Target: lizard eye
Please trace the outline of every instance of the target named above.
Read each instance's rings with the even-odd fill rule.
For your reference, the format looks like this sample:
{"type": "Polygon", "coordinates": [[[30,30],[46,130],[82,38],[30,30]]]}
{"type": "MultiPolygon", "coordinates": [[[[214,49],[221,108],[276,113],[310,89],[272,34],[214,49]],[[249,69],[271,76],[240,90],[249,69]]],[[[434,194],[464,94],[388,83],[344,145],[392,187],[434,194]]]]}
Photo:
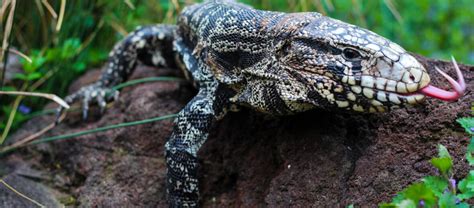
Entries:
{"type": "Polygon", "coordinates": [[[342,53],[344,58],[347,60],[351,61],[356,60],[361,58],[361,54],[355,50],[350,48],[345,48],[342,53]]]}

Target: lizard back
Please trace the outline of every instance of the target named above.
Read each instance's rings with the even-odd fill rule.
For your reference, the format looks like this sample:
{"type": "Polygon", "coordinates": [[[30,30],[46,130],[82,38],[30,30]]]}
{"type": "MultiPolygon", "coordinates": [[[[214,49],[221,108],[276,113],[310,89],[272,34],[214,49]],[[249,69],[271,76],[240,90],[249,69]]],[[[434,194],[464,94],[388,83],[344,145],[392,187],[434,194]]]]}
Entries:
{"type": "Polygon", "coordinates": [[[266,28],[283,13],[261,11],[253,9],[245,5],[226,1],[211,1],[205,3],[188,6],[181,14],[178,21],[179,33],[187,47],[193,50],[193,55],[208,66],[216,78],[221,82],[228,84],[237,83],[242,81],[242,69],[248,68],[262,61],[267,55],[267,48],[271,46],[271,35],[266,28]]]}

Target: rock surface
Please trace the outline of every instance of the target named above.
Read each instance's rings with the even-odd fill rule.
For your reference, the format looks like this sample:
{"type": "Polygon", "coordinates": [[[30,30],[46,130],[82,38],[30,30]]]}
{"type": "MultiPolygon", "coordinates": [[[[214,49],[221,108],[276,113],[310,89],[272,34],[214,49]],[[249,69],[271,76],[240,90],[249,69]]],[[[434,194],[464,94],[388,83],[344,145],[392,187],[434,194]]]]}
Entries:
{"type": "MultiPolygon", "coordinates": [[[[454,119],[470,115],[471,104],[474,100],[472,92],[474,73],[474,67],[462,66],[468,86],[468,93],[456,103],[446,103],[429,98],[423,106],[398,110],[381,114],[361,114],[346,112],[331,112],[316,110],[293,116],[273,117],[247,110],[236,113],[231,113],[215,126],[212,134],[200,152],[202,203],[204,207],[342,207],[351,204],[364,207],[373,207],[384,201],[389,201],[401,189],[427,175],[436,173],[428,161],[436,154],[437,143],[445,145],[455,159],[456,177],[465,177],[469,167],[462,158],[469,139],[454,119]]],[[[73,140],[61,141],[24,148],[6,156],[1,160],[27,164],[47,176],[36,178],[36,181],[74,198],[69,204],[90,207],[166,207],[164,146],[173,126],[171,119],[144,125],[124,128],[79,137],[73,140]]],[[[188,84],[173,82],[157,82],[128,87],[122,91],[120,100],[114,103],[102,117],[95,110],[88,122],[81,121],[79,113],[70,113],[67,120],[47,135],[57,135],[175,113],[182,108],[195,92],[188,84]]],[[[451,63],[417,57],[429,70],[434,83],[438,86],[449,86],[433,69],[437,66],[445,71],[454,72],[451,63]]],[[[33,133],[53,120],[51,116],[33,118],[11,138],[10,143],[33,133]]],[[[134,74],[132,79],[151,76],[169,75],[177,72],[139,67],[134,74]]],[[[88,73],[71,87],[71,92],[97,78],[98,70],[88,73]]],[[[5,198],[4,189],[0,189],[0,201],[5,198]]],[[[52,203],[44,200],[38,196],[38,203],[52,203]]],[[[2,176],[13,173],[18,168],[13,168],[2,176]]]]}

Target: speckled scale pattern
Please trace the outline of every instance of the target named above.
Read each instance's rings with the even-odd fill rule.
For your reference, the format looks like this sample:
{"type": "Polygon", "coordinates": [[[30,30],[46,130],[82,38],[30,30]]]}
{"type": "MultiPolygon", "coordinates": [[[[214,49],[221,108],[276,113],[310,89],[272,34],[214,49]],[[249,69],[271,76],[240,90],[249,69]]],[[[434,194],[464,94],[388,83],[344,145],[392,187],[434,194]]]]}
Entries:
{"type": "Polygon", "coordinates": [[[81,99],[86,117],[89,102],[97,102],[101,107],[105,107],[105,96],[113,86],[125,81],[134,69],[138,62],[148,65],[177,67],[182,69],[184,76],[198,88],[199,92],[177,116],[172,134],[166,145],[166,160],[168,168],[167,183],[168,198],[170,207],[199,207],[198,159],[197,153],[206,140],[213,124],[231,110],[238,110],[238,106],[246,106],[255,110],[274,115],[287,115],[315,108],[340,109],[367,112],[382,112],[390,109],[421,102],[425,96],[414,93],[429,83],[429,77],[424,67],[402,48],[396,44],[370,31],[315,13],[285,13],[255,10],[248,6],[231,1],[215,0],[186,7],[179,17],[177,25],[157,25],[138,28],[115,46],[110,54],[110,58],[101,78],[97,83],[84,87],[65,99],[70,103],[81,99]]]}

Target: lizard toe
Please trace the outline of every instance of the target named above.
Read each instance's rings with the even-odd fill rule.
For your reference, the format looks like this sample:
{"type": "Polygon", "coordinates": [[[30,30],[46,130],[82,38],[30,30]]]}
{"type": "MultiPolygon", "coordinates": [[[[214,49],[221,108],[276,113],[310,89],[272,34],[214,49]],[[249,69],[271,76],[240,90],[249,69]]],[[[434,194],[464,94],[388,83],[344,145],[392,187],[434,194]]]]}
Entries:
{"type": "Polygon", "coordinates": [[[82,113],[84,122],[86,119],[87,121],[88,115],[89,106],[90,100],[90,96],[86,96],[82,101],[82,113]]]}
{"type": "Polygon", "coordinates": [[[106,102],[104,97],[105,93],[101,93],[96,97],[96,101],[98,104],[100,109],[100,113],[103,114],[104,114],[107,104],[107,102],[106,102]]]}

